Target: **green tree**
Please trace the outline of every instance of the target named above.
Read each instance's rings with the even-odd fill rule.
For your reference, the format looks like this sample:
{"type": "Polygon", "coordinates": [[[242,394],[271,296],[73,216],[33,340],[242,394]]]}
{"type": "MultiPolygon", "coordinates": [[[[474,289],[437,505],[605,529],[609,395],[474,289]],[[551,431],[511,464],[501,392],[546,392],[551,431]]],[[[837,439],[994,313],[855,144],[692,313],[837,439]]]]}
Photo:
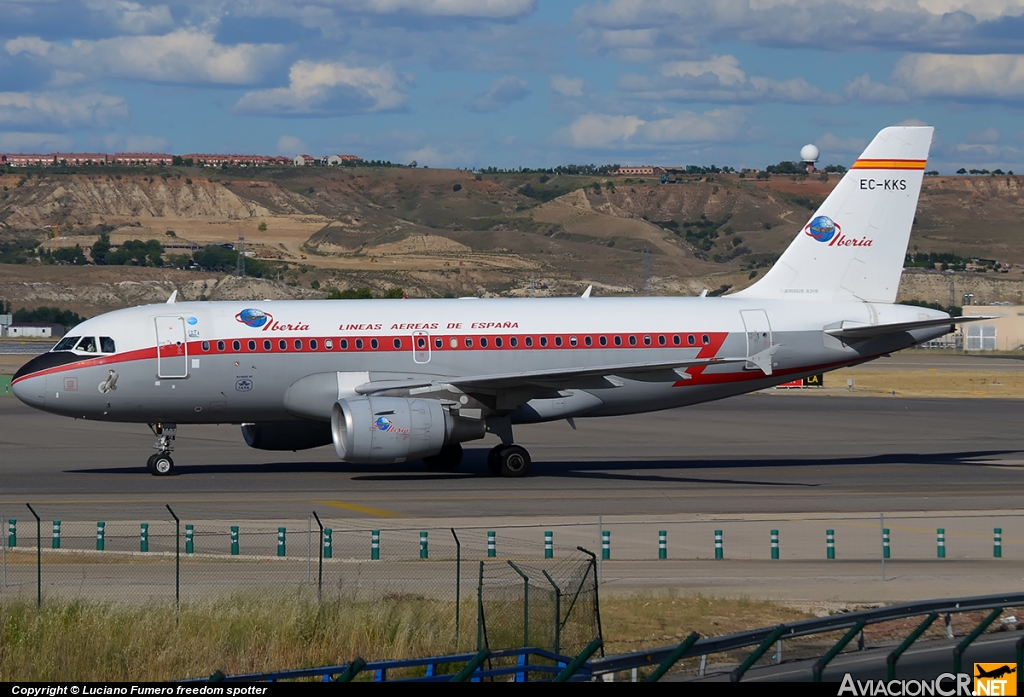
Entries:
{"type": "Polygon", "coordinates": [[[90,249],[90,253],[94,263],[98,265],[103,265],[107,264],[107,255],[110,253],[111,247],[108,234],[102,233],[99,237],[96,243],[94,243],[90,249]]]}

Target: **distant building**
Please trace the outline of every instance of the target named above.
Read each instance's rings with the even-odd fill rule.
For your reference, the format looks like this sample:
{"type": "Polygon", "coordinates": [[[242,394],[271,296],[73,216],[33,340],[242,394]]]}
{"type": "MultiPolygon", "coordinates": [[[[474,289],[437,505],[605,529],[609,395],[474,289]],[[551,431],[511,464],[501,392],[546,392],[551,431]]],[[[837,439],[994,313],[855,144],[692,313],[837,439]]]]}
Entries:
{"type": "Polygon", "coordinates": [[[35,338],[51,338],[62,337],[66,331],[63,325],[52,323],[13,323],[6,326],[6,334],[8,337],[35,338]]]}
{"type": "Polygon", "coordinates": [[[960,328],[964,338],[963,348],[968,351],[1009,351],[1018,350],[1024,347],[1024,306],[990,305],[970,305],[962,308],[964,316],[979,315],[995,316],[995,319],[964,324],[960,328]]]}
{"type": "Polygon", "coordinates": [[[53,160],[52,155],[34,154],[8,154],[4,156],[7,166],[17,167],[38,166],[43,166],[52,164],[53,160]]]}
{"type": "Polygon", "coordinates": [[[289,158],[261,155],[241,154],[200,154],[194,153],[181,156],[184,161],[191,160],[195,166],[220,166],[224,165],[235,166],[250,166],[257,167],[287,164],[293,161],[289,158]]]}
{"type": "Polygon", "coordinates": [[[327,164],[330,166],[336,166],[348,163],[354,163],[361,162],[362,158],[352,155],[342,155],[334,154],[327,157],[327,164]]]}
{"type": "Polygon", "coordinates": [[[78,165],[103,165],[107,164],[109,156],[104,153],[54,153],[49,156],[52,162],[59,164],[78,165]]]}
{"type": "Polygon", "coordinates": [[[311,156],[304,154],[296,155],[293,160],[293,164],[296,166],[306,166],[316,164],[317,160],[311,156]]]}
{"type": "Polygon", "coordinates": [[[112,157],[112,163],[120,165],[138,165],[142,166],[171,165],[173,156],[169,154],[159,153],[115,153],[112,157]]]}
{"type": "Polygon", "coordinates": [[[628,166],[624,167],[620,166],[617,172],[618,175],[625,176],[649,176],[660,175],[664,171],[661,167],[647,166],[628,166]]]}

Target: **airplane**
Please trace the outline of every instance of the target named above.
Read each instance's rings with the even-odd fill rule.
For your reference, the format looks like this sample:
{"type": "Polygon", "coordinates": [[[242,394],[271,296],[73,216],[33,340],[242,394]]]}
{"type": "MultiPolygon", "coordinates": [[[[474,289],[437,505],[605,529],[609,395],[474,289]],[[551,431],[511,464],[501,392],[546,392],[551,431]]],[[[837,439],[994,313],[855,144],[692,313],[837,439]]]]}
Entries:
{"type": "Polygon", "coordinates": [[[542,422],[612,416],[670,409],[735,396],[885,356],[954,331],[956,324],[987,317],[957,317],[932,309],[894,304],[933,132],[932,127],[887,127],[876,136],[768,272],[752,286],[723,297],[600,297],[530,298],[175,302],[128,308],[100,315],[76,326],[50,351],[26,363],[12,379],[13,392],[21,401],[44,411],[81,419],[148,424],[158,439],[146,467],[158,477],[175,472],[171,453],[179,424],[239,423],[246,445],[266,451],[294,451],[332,445],[341,461],[383,466],[418,459],[441,471],[459,467],[464,444],[494,433],[501,441],[486,457],[491,474],[519,478],[532,469],[529,451],[514,442],[514,427],[542,422]]]}

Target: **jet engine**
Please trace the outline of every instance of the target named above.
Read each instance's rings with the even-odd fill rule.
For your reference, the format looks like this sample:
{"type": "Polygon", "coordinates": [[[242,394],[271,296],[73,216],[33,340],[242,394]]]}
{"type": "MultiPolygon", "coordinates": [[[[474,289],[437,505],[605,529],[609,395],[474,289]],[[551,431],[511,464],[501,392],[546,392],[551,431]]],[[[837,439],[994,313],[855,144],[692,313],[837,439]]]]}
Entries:
{"type": "Polygon", "coordinates": [[[463,418],[452,413],[437,400],[366,396],[339,400],[333,407],[331,427],[336,452],[342,460],[356,464],[389,464],[436,455],[446,446],[482,438],[486,435],[484,421],[463,418]]]}
{"type": "Polygon", "coordinates": [[[262,422],[242,424],[243,438],[248,446],[257,449],[275,451],[293,451],[309,449],[332,444],[331,428],[329,423],[312,421],[290,421],[288,422],[262,422]]]}

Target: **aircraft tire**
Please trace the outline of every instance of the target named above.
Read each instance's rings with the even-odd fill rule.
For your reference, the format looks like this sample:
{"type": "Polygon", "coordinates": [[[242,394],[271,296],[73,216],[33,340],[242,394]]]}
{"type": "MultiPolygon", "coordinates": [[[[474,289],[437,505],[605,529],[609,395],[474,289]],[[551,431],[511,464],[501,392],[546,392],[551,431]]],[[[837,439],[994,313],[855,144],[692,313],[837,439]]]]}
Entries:
{"type": "Polygon", "coordinates": [[[147,468],[152,475],[157,476],[166,476],[173,473],[174,463],[170,455],[157,453],[151,456],[147,462],[147,468]]]}
{"type": "Polygon", "coordinates": [[[531,459],[528,451],[520,446],[512,445],[502,449],[499,455],[499,459],[501,467],[500,473],[502,477],[513,478],[524,477],[528,472],[531,465],[531,459]]]}
{"type": "Polygon", "coordinates": [[[492,476],[500,476],[502,467],[500,459],[500,455],[502,451],[506,446],[504,444],[500,444],[489,450],[487,457],[487,466],[488,470],[492,476]]]}
{"type": "Polygon", "coordinates": [[[444,447],[437,455],[424,457],[423,459],[428,468],[443,471],[453,471],[458,469],[461,463],[463,456],[463,449],[461,444],[455,444],[444,447]]]}

